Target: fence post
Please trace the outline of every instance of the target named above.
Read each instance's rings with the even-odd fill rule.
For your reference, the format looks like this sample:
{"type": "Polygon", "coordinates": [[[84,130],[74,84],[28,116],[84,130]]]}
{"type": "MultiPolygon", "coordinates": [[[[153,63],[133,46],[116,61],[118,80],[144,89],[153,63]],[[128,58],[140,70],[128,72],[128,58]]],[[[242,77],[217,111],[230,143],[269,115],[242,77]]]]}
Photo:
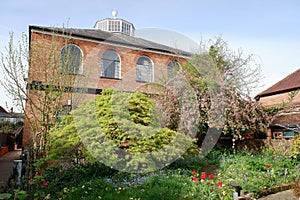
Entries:
{"type": "Polygon", "coordinates": [[[29,172],[30,155],[28,150],[24,150],[23,153],[24,168],[24,175],[27,179],[28,178],[29,172]]]}
{"type": "Polygon", "coordinates": [[[22,160],[14,160],[13,163],[13,170],[14,174],[15,182],[17,186],[20,186],[21,182],[22,168],[22,160]]]}

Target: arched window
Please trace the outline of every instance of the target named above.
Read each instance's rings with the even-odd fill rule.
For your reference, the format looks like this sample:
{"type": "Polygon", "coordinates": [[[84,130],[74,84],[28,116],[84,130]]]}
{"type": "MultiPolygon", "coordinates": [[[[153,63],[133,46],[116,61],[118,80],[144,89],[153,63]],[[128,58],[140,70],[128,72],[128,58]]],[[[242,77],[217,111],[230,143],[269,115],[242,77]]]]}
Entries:
{"type": "Polygon", "coordinates": [[[143,56],[142,56],[137,60],[136,69],[136,81],[141,82],[153,82],[153,64],[149,57],[143,56]]]}
{"type": "Polygon", "coordinates": [[[119,56],[115,51],[111,50],[107,50],[102,54],[101,61],[101,72],[100,76],[102,77],[109,78],[120,78],[120,60],[119,56]]]}
{"type": "Polygon", "coordinates": [[[60,71],[61,73],[74,74],[82,74],[83,70],[82,62],[83,60],[83,54],[81,50],[77,45],[73,44],[67,44],[63,46],[60,52],[60,71]]]}
{"type": "Polygon", "coordinates": [[[175,76],[180,68],[181,68],[179,63],[178,62],[174,60],[175,61],[171,61],[168,65],[167,67],[168,77],[171,78],[175,77],[175,76]]]}

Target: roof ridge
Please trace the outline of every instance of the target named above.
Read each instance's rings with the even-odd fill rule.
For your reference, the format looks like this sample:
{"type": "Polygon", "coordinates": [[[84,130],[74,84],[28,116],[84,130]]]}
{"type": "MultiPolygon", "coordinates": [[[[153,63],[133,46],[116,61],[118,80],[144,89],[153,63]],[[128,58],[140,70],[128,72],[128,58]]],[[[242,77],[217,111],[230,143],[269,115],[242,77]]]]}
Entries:
{"type": "Polygon", "coordinates": [[[32,25],[29,29],[40,29],[44,31],[58,31],[58,33],[62,32],[63,33],[69,33],[74,36],[96,40],[106,40],[111,37],[110,42],[117,44],[120,44],[135,47],[141,48],[147,50],[151,50],[155,51],[168,53],[176,55],[177,54],[181,56],[189,57],[193,54],[192,53],[175,48],[149,40],[143,38],[130,36],[118,33],[116,33],[108,32],[96,29],[71,28],[66,28],[48,27],[32,25]]]}
{"type": "Polygon", "coordinates": [[[265,90],[259,93],[256,97],[268,96],[269,95],[276,94],[289,91],[298,88],[300,88],[300,69],[297,69],[297,70],[286,76],[286,77],[279,81],[274,84],[265,90]]]}

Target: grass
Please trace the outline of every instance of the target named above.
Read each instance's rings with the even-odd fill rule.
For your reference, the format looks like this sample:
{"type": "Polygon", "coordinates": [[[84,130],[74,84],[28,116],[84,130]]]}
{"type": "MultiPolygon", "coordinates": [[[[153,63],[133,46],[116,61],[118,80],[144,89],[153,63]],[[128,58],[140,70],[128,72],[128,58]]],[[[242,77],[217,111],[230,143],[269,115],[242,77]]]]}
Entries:
{"type": "MultiPolygon", "coordinates": [[[[274,157],[268,152],[264,152],[254,155],[249,152],[239,152],[235,154],[225,150],[220,151],[214,150],[203,159],[193,155],[186,156],[161,170],[145,174],[134,174],[119,172],[103,165],[99,163],[91,164],[64,169],[58,167],[50,168],[44,173],[43,178],[49,182],[49,186],[39,188],[44,196],[49,199],[126,199],[196,199],[232,199],[232,189],[229,185],[233,183],[240,185],[245,193],[254,193],[257,198],[260,190],[285,183],[289,183],[294,181],[299,178],[298,166],[299,160],[293,158],[279,157],[274,157]],[[203,171],[214,174],[212,179],[207,178],[201,182],[200,176],[203,171]],[[270,176],[268,176],[266,165],[270,165],[270,176]],[[289,172],[284,179],[284,172],[287,167],[289,172]],[[218,186],[219,181],[223,183],[223,187],[218,186]],[[194,170],[196,175],[191,175],[194,170]],[[192,178],[197,178],[195,183],[192,178]],[[247,173],[247,180],[244,178],[247,173]]],[[[38,191],[35,185],[31,186],[32,195],[38,191]]]]}
{"type": "Polygon", "coordinates": [[[235,155],[231,154],[228,155],[224,154],[222,155],[220,160],[221,160],[218,171],[221,179],[227,182],[234,182],[242,187],[245,193],[253,193],[257,196],[260,190],[292,182],[296,180],[299,176],[298,168],[299,162],[297,159],[290,157],[275,157],[269,152],[265,152],[254,155],[249,152],[241,152],[235,155]],[[271,166],[270,167],[270,172],[268,175],[267,169],[267,165],[271,166]],[[286,168],[289,172],[285,175],[286,168]]]}

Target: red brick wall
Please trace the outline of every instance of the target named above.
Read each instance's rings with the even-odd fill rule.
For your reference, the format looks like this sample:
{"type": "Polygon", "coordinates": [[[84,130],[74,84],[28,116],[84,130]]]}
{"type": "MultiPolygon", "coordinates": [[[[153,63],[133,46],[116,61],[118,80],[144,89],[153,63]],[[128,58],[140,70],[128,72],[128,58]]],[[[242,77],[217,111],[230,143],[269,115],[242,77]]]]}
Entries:
{"type": "MultiPolygon", "coordinates": [[[[176,59],[182,66],[186,61],[185,59],[174,56],[154,52],[150,52],[118,46],[86,40],[82,40],[68,39],[51,35],[46,35],[32,31],[31,34],[31,53],[32,51],[28,79],[29,84],[33,81],[40,81],[46,84],[44,79],[48,78],[48,83],[51,83],[51,77],[58,76],[59,56],[60,50],[63,45],[67,43],[72,43],[77,45],[81,48],[84,57],[83,68],[83,75],[67,77],[73,79],[71,85],[71,86],[87,88],[98,88],[100,89],[115,88],[119,90],[134,91],[138,90],[141,91],[145,91],[142,87],[146,84],[137,82],[136,81],[136,73],[135,68],[137,59],[141,56],[147,56],[152,60],[154,67],[154,82],[166,75],[168,63],[176,59]],[[100,71],[101,57],[102,53],[108,49],[116,51],[119,54],[121,63],[121,80],[105,78],[100,78],[100,71]],[[45,70],[44,66],[47,66],[47,55],[49,51],[54,45],[56,56],[53,67],[47,67],[47,73],[44,74],[45,70]],[[35,43],[39,43],[41,47],[38,51],[34,51],[35,43]],[[33,55],[38,55],[38,58],[37,58],[33,55]]],[[[32,123],[28,119],[33,116],[28,101],[26,107],[27,119],[25,119],[23,142],[23,146],[27,147],[31,140],[31,133],[29,123],[32,123]]],[[[80,99],[90,99],[95,95],[87,94],[88,95],[80,96],[80,99]]],[[[62,101],[62,104],[66,105],[67,100],[71,96],[66,94],[62,101]]],[[[28,89],[28,97],[33,98],[33,91],[28,89]]],[[[33,99],[34,103],[39,103],[37,99],[33,99]]]]}

